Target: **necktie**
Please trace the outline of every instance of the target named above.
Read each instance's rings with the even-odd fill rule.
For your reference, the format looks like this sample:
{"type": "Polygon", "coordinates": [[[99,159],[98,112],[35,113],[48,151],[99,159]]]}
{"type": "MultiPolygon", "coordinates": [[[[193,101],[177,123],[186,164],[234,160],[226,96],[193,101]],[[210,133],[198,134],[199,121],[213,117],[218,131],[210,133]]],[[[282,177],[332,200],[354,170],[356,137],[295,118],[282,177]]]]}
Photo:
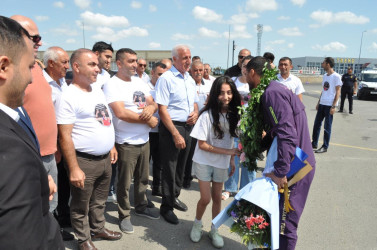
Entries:
{"type": "Polygon", "coordinates": [[[29,136],[30,138],[33,142],[38,150],[39,152],[40,150],[40,146],[33,127],[29,116],[28,115],[26,111],[23,107],[19,107],[21,108],[23,112],[21,112],[19,108],[14,109],[19,113],[20,118],[17,123],[20,125],[29,136]]]}

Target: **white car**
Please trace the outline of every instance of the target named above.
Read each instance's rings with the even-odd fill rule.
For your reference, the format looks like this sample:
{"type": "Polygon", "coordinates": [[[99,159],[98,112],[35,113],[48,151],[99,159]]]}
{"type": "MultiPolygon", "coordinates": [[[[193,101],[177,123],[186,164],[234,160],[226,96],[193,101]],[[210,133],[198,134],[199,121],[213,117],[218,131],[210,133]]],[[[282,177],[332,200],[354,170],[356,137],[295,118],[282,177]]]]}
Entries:
{"type": "Polygon", "coordinates": [[[377,97],[377,69],[373,69],[369,70],[364,70],[361,72],[361,76],[360,76],[358,89],[357,96],[359,100],[365,99],[368,97],[377,97]]]}

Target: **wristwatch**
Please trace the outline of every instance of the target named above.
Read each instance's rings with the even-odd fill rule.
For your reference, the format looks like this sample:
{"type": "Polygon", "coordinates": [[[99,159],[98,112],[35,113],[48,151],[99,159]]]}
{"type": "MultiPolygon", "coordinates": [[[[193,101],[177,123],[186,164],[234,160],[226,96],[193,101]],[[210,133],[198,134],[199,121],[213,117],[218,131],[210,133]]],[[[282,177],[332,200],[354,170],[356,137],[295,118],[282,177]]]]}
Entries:
{"type": "Polygon", "coordinates": [[[335,109],[335,106],[331,106],[331,109],[335,109]]]}

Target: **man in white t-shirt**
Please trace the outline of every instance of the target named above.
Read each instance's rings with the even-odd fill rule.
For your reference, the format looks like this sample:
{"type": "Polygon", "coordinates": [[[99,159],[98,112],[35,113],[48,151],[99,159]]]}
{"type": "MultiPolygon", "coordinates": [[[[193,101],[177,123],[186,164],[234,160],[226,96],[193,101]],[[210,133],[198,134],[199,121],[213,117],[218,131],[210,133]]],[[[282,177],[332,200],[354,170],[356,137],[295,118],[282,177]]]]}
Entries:
{"type": "Polygon", "coordinates": [[[149,131],[158,124],[158,119],[152,115],[157,111],[157,105],[154,101],[150,93],[150,87],[139,78],[134,77],[137,61],[137,55],[132,49],[124,48],[117,51],[116,56],[116,62],[118,67],[118,71],[103,88],[108,103],[111,108],[114,115],[115,141],[117,150],[119,154],[118,171],[117,194],[119,221],[119,226],[122,231],[126,233],[133,233],[134,231],[130,219],[131,206],[129,196],[129,190],[134,177],[134,200],[135,214],[152,219],[159,219],[159,212],[147,204],[146,192],[149,176],[149,131]]]}
{"type": "Polygon", "coordinates": [[[59,132],[59,140],[62,152],[66,161],[71,185],[71,223],[79,243],[79,249],[96,249],[91,239],[97,239],[116,240],[121,238],[122,233],[111,231],[105,228],[105,219],[104,212],[111,175],[111,163],[115,163],[117,156],[114,146],[114,131],[112,119],[105,97],[101,89],[92,87],[91,83],[95,82],[99,70],[97,57],[93,52],[87,49],[78,49],[72,55],[70,61],[73,73],[73,82],[63,93],[58,101],[57,120],[59,132]]]}
{"type": "Polygon", "coordinates": [[[329,146],[329,143],[331,134],[331,130],[334,112],[340,96],[340,92],[342,84],[341,77],[338,73],[335,72],[333,68],[335,64],[333,57],[326,57],[322,63],[322,66],[326,72],[326,73],[323,77],[322,85],[323,89],[319,100],[316,107],[317,113],[315,119],[313,128],[312,141],[312,145],[313,149],[317,149],[318,145],[318,141],[323,120],[325,119],[324,126],[324,137],[323,144],[321,148],[315,151],[315,153],[326,153],[329,146]]]}
{"type": "Polygon", "coordinates": [[[137,65],[135,74],[133,75],[136,77],[142,80],[146,83],[148,83],[150,81],[150,77],[148,75],[145,71],[147,66],[146,60],[142,58],[139,58],[137,61],[137,65]]]}
{"type": "Polygon", "coordinates": [[[205,83],[209,82],[212,87],[212,83],[215,81],[216,77],[213,77],[211,74],[211,66],[207,63],[205,63],[204,66],[203,79],[205,83]]]}
{"type": "Polygon", "coordinates": [[[98,58],[98,62],[99,62],[98,66],[100,70],[99,74],[98,74],[96,82],[91,85],[102,89],[104,84],[110,79],[110,75],[108,72],[110,69],[113,52],[114,51],[111,44],[108,44],[102,41],[98,42],[96,42],[93,46],[92,50],[96,55],[98,58]]]}
{"type": "Polygon", "coordinates": [[[301,81],[299,78],[291,74],[290,75],[290,71],[293,67],[291,58],[287,57],[283,57],[279,60],[279,64],[278,67],[280,71],[280,73],[276,76],[278,77],[278,81],[284,85],[289,89],[296,95],[298,96],[301,101],[302,101],[302,93],[306,91],[305,90],[301,81]]]}

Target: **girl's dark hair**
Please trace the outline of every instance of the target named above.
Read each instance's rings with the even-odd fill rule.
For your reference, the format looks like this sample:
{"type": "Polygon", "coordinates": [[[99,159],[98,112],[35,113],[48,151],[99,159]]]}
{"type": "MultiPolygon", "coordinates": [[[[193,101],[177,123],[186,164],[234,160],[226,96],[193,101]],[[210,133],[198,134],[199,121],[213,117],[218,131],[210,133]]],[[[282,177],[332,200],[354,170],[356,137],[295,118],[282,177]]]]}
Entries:
{"type": "Polygon", "coordinates": [[[201,110],[200,115],[205,111],[207,111],[211,114],[213,119],[212,124],[214,128],[215,135],[218,139],[222,139],[224,135],[224,131],[221,129],[219,120],[221,112],[222,105],[218,98],[221,92],[221,88],[223,84],[227,84],[230,86],[233,96],[232,100],[229,104],[227,113],[226,118],[229,124],[229,133],[234,137],[238,137],[236,132],[237,126],[240,116],[238,113],[238,106],[241,106],[241,97],[239,93],[235,84],[231,78],[227,76],[221,76],[216,79],[213,84],[210,91],[207,103],[203,109],[201,110]]]}

